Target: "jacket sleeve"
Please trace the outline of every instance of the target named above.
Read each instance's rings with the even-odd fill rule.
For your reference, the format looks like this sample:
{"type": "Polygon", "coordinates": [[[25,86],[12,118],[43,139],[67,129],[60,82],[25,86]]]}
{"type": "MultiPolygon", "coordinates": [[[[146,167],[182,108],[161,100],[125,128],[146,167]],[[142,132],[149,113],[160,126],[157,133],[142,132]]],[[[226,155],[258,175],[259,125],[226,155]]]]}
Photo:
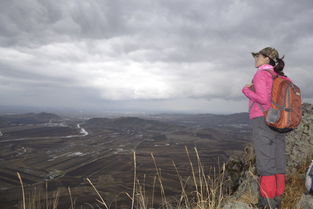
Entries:
{"type": "Polygon", "coordinates": [[[269,78],[269,76],[267,72],[265,71],[258,71],[255,75],[253,80],[255,91],[256,92],[252,91],[249,87],[244,87],[242,90],[242,91],[246,96],[247,97],[254,102],[256,102],[263,105],[268,103],[268,95],[269,95],[267,91],[267,81],[269,78]]]}

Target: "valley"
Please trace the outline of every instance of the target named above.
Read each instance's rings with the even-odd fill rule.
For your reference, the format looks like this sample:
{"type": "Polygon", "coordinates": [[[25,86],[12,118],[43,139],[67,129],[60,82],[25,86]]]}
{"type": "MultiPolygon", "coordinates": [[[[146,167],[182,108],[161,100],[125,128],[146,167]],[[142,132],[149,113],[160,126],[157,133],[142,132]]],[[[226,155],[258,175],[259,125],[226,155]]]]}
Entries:
{"type": "Polygon", "coordinates": [[[41,114],[8,116],[0,117],[0,128],[2,135],[0,139],[0,198],[0,204],[9,209],[17,208],[22,194],[17,172],[21,174],[26,190],[33,191],[35,187],[41,188],[47,183],[46,191],[51,198],[55,191],[60,191],[60,208],[69,208],[67,187],[70,187],[77,205],[96,204],[96,194],[85,178],[89,178],[101,192],[104,198],[111,206],[110,208],[129,208],[130,200],[123,192],[131,194],[133,185],[134,153],[136,154],[136,167],[138,179],[143,182],[148,194],[156,187],[155,203],[157,204],[159,197],[158,184],[153,185],[156,171],[151,153],[155,158],[157,166],[162,172],[162,177],[167,196],[174,196],[181,191],[176,171],[173,165],[173,161],[182,176],[185,180],[192,174],[186,150],[190,153],[191,160],[196,163],[195,147],[198,152],[204,167],[208,169],[227,160],[230,154],[242,149],[245,144],[249,142],[250,130],[246,113],[234,116],[212,115],[153,115],[142,118],[134,117],[100,118],[81,119],[77,118],[66,118],[46,113],[41,114]]]}

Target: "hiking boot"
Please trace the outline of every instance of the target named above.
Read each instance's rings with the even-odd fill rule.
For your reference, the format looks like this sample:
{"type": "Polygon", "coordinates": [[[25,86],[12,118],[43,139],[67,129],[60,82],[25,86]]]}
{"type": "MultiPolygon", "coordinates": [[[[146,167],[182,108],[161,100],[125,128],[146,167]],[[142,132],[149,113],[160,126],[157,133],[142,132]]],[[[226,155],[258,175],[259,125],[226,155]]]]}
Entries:
{"type": "Polygon", "coordinates": [[[276,201],[276,207],[279,209],[281,208],[281,204],[282,198],[281,196],[277,196],[273,199],[276,201]]]}
{"type": "Polygon", "coordinates": [[[269,198],[259,197],[259,201],[257,206],[258,208],[259,209],[279,209],[280,207],[280,203],[278,197],[277,199],[273,198],[269,198]]]}

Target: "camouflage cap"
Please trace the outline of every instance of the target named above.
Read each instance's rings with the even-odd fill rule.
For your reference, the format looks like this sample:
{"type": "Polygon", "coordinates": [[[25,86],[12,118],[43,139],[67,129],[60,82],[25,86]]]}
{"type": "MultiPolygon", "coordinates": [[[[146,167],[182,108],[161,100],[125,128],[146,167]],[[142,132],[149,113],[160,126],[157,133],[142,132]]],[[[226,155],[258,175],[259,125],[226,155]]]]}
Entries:
{"type": "Polygon", "coordinates": [[[261,54],[268,57],[274,61],[277,62],[277,60],[279,57],[278,51],[274,48],[270,47],[267,47],[263,49],[256,53],[252,52],[252,56],[255,57],[256,55],[261,54]]]}

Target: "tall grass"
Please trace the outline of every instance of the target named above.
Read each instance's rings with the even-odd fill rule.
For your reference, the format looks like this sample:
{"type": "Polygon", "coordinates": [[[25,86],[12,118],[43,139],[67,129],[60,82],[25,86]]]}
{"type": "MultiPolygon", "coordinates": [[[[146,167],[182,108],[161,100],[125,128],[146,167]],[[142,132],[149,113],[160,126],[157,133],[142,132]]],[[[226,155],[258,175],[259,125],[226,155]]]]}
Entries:
{"type": "MultiPolygon", "coordinates": [[[[40,187],[28,188],[28,193],[24,188],[24,186],[21,175],[17,172],[17,175],[20,181],[21,186],[22,190],[22,202],[20,208],[25,209],[57,209],[59,204],[59,194],[60,194],[58,190],[52,194],[51,193],[52,197],[48,195],[48,186],[46,181],[46,187],[45,192],[42,192],[42,190],[40,187]]],[[[70,193],[71,203],[71,208],[73,209],[74,208],[74,204],[72,201],[71,193],[70,193]]],[[[70,192],[70,188],[69,191],[70,192]]]]}
{"type": "MultiPolygon", "coordinates": [[[[180,194],[174,199],[166,195],[166,185],[162,176],[161,169],[157,166],[157,161],[153,153],[150,154],[153,162],[156,174],[153,179],[152,190],[149,194],[146,190],[145,180],[145,175],[142,183],[137,176],[137,170],[136,153],[133,151],[133,186],[131,194],[124,192],[130,201],[129,209],[152,209],[156,207],[163,209],[218,209],[222,208],[224,200],[229,198],[228,194],[222,191],[226,191],[225,186],[225,164],[216,168],[215,167],[206,169],[202,162],[197,149],[193,148],[196,159],[194,163],[189,150],[185,146],[185,150],[188,158],[188,162],[191,172],[189,177],[185,178],[182,176],[174,161],[171,162],[175,170],[180,188],[180,194]],[[192,184],[191,192],[186,186],[192,184]],[[157,197],[161,198],[160,202],[156,202],[157,197]],[[159,196],[156,192],[160,192],[159,196]]],[[[22,197],[21,209],[57,209],[59,202],[59,190],[49,196],[47,190],[48,186],[46,182],[46,191],[43,192],[39,189],[26,196],[22,179],[18,172],[18,177],[21,183],[22,197]]],[[[303,192],[303,188],[300,188],[303,182],[299,182],[299,174],[287,176],[287,181],[286,190],[283,201],[283,208],[293,208],[303,192]]],[[[73,201],[71,189],[68,187],[67,189],[70,199],[69,209],[89,208],[93,209],[98,208],[102,208],[109,209],[111,205],[106,202],[112,202],[112,200],[106,200],[101,194],[89,178],[86,179],[91,186],[93,190],[97,195],[96,204],[85,203],[79,206],[73,201]]],[[[306,162],[302,167],[302,173],[305,173],[305,168],[307,168],[306,162]]],[[[245,200],[246,203],[252,203],[254,200],[245,200]]],[[[253,175],[251,171],[249,172],[253,175]]]]}
{"type": "MultiPolygon", "coordinates": [[[[131,204],[130,208],[145,209],[153,208],[156,204],[155,203],[156,181],[158,184],[160,192],[161,202],[158,207],[164,209],[217,209],[221,208],[225,195],[223,194],[225,166],[224,163],[221,168],[211,168],[211,170],[206,171],[200,159],[199,153],[195,147],[194,150],[196,157],[196,162],[192,162],[189,150],[185,146],[186,153],[188,157],[189,164],[191,171],[191,177],[193,185],[193,191],[187,191],[186,187],[190,177],[189,177],[184,181],[174,161],[172,163],[177,175],[181,191],[180,196],[176,197],[175,201],[170,201],[166,194],[164,181],[162,177],[161,170],[158,166],[156,159],[153,153],[150,154],[153,162],[156,174],[153,184],[152,192],[152,196],[147,195],[145,187],[136,176],[137,172],[136,159],[136,152],[133,153],[134,166],[134,170],[133,191],[131,195],[127,193],[127,196],[131,199],[131,204]]],[[[90,180],[88,180],[102,201],[104,200],[93,185],[90,180]]]]}
{"type": "Polygon", "coordinates": [[[305,178],[306,172],[313,158],[313,156],[306,158],[302,164],[298,166],[297,171],[286,176],[286,186],[285,191],[283,195],[282,208],[296,208],[296,206],[305,190],[304,183],[305,185],[305,178]]]}

